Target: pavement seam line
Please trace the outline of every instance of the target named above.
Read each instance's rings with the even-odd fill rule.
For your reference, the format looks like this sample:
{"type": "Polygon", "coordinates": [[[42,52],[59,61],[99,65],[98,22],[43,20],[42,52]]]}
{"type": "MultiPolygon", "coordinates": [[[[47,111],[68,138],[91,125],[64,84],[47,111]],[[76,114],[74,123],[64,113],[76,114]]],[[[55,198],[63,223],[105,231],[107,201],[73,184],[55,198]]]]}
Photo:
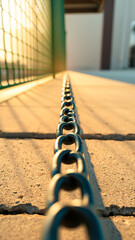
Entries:
{"type": "MultiPolygon", "coordinates": [[[[8,132],[0,131],[0,138],[17,139],[56,139],[56,133],[45,133],[27,132],[8,132]]],[[[82,139],[93,140],[107,140],[124,141],[128,141],[126,140],[134,141],[135,139],[135,133],[132,134],[130,133],[123,135],[125,134],[102,134],[98,133],[96,134],[83,134],[81,135],[82,139]]]]}
{"type": "MultiPolygon", "coordinates": [[[[11,215],[24,214],[35,215],[33,214],[43,215],[45,216],[48,208],[40,209],[36,206],[34,206],[30,203],[26,203],[24,204],[20,204],[9,207],[3,204],[0,205],[0,214],[3,215],[11,215]]],[[[105,207],[105,209],[97,209],[97,211],[101,217],[119,216],[131,216],[135,217],[135,207],[126,207],[124,206],[120,207],[116,205],[110,205],[109,207],[105,207]]]]}
{"type": "Polygon", "coordinates": [[[26,204],[22,204],[14,205],[10,207],[7,206],[3,204],[0,205],[0,214],[5,215],[23,214],[25,213],[27,214],[31,214],[46,215],[47,209],[48,208],[40,209],[36,206],[34,206],[30,203],[24,203],[26,204]]]}
{"type": "Polygon", "coordinates": [[[91,139],[100,140],[109,140],[122,141],[131,140],[135,140],[135,133],[121,134],[116,134],[118,133],[114,134],[102,134],[98,133],[96,134],[83,134],[83,139],[93,140],[91,139]]]}
{"type": "Polygon", "coordinates": [[[135,218],[135,207],[128,207],[124,206],[120,207],[116,205],[112,205],[114,204],[110,205],[109,207],[105,207],[105,209],[101,209],[103,210],[99,209],[97,210],[102,217],[118,216],[134,216],[135,218]]]}

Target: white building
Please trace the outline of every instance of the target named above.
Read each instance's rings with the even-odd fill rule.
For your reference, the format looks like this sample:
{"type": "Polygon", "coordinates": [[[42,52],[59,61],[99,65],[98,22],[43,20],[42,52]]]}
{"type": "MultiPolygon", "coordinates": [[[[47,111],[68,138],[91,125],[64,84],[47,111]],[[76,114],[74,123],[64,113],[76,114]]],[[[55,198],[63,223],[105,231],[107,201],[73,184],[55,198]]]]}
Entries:
{"type": "MultiPolygon", "coordinates": [[[[96,13],[74,13],[65,14],[66,28],[66,35],[67,57],[67,69],[76,70],[87,70],[110,69],[123,69],[127,68],[131,65],[130,50],[131,46],[135,45],[135,0],[106,0],[104,10],[104,12],[96,13]],[[111,5],[113,1],[113,6],[111,5]]],[[[133,63],[134,67],[135,67],[135,62],[133,63]]]]}

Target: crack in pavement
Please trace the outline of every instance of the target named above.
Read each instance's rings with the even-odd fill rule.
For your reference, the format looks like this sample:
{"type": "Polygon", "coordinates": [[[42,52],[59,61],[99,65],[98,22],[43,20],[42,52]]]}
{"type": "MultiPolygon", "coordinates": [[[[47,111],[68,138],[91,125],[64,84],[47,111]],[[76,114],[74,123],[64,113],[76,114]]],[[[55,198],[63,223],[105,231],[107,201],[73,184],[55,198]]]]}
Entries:
{"type": "Polygon", "coordinates": [[[34,206],[30,203],[25,203],[27,204],[22,204],[16,205],[9,207],[3,204],[0,205],[0,214],[7,215],[25,214],[24,213],[30,214],[34,214],[45,215],[47,210],[47,208],[41,209],[37,208],[39,207],[34,206]]]}
{"type": "Polygon", "coordinates": [[[0,130],[0,138],[16,139],[56,139],[56,133],[44,133],[28,132],[4,132],[0,130]]]}
{"type": "Polygon", "coordinates": [[[118,216],[134,216],[135,218],[135,207],[126,207],[124,206],[120,207],[116,205],[112,205],[114,204],[110,205],[109,207],[105,207],[105,209],[101,209],[103,210],[99,209],[97,210],[102,217],[118,216]]]}
{"type": "MultiPolygon", "coordinates": [[[[32,215],[34,214],[43,215],[45,216],[47,212],[47,208],[41,209],[37,208],[39,207],[34,206],[30,203],[25,203],[27,204],[22,204],[16,205],[9,207],[3,204],[0,205],[0,214],[5,215],[10,215],[25,214],[23,213],[32,215]]],[[[108,207],[103,208],[105,209],[97,209],[97,213],[98,212],[100,216],[104,217],[117,216],[134,216],[135,218],[135,207],[126,207],[124,206],[120,207],[116,205],[111,205],[108,207]]]]}
{"type": "Polygon", "coordinates": [[[102,140],[111,140],[120,141],[135,140],[135,134],[129,134],[131,133],[127,134],[123,135],[125,134],[102,134],[98,133],[100,134],[83,134],[83,139],[89,139],[93,140],[91,139],[102,140]]]}
{"type": "MultiPolygon", "coordinates": [[[[45,133],[27,132],[4,132],[0,130],[0,138],[17,139],[56,139],[56,133],[45,133]]],[[[135,136],[134,132],[132,135],[131,133],[127,134],[102,134],[99,133],[95,134],[83,134],[81,135],[82,139],[86,139],[93,140],[91,139],[98,140],[107,140],[124,141],[131,141],[135,140],[135,136]]]]}

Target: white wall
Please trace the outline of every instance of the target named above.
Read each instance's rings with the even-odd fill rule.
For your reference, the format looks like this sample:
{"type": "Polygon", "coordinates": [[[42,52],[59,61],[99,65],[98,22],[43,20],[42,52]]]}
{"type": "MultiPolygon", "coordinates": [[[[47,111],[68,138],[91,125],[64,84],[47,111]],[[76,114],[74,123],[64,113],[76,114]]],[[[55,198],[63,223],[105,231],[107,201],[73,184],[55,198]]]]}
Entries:
{"type": "Polygon", "coordinates": [[[134,19],[135,21],[135,0],[115,0],[114,17],[113,29],[112,48],[111,67],[111,69],[119,69],[128,68],[129,60],[129,50],[130,34],[131,28],[130,30],[131,23],[134,19]]]}
{"type": "Polygon", "coordinates": [[[98,14],[93,13],[95,14],[67,14],[65,15],[66,27],[66,37],[67,59],[67,69],[74,70],[96,70],[100,68],[101,49],[102,37],[103,14],[104,13],[96,13],[98,14]]]}

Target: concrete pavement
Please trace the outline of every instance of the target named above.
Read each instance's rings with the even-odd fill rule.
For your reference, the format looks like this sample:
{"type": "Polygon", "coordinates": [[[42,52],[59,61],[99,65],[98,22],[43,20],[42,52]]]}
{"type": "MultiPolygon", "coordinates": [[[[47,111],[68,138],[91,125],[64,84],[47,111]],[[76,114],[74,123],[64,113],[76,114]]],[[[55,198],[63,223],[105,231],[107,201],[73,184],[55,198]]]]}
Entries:
{"type": "Polygon", "coordinates": [[[97,76],[108,79],[109,81],[110,79],[114,80],[127,83],[131,84],[135,84],[135,69],[133,68],[127,68],[129,69],[115,70],[101,70],[93,71],[95,70],[91,71],[80,71],[83,73],[91,75],[97,76]]]}
{"type": "MultiPolygon", "coordinates": [[[[87,164],[91,184],[93,188],[97,211],[100,213],[102,226],[107,240],[122,239],[135,239],[135,173],[135,104],[135,85],[131,85],[101,78],[73,72],[69,72],[80,124],[83,132],[82,136],[84,140],[84,154],[87,164]],[[118,141],[123,139],[124,136],[124,141],[118,141]],[[108,139],[106,142],[104,138],[108,139]]],[[[44,225],[47,205],[47,196],[48,186],[51,178],[50,175],[51,162],[54,154],[53,150],[55,139],[55,133],[59,120],[62,83],[62,78],[57,78],[6,101],[0,104],[0,171],[1,175],[0,182],[0,239],[39,239],[44,225]]],[[[86,239],[85,233],[85,229],[81,226],[79,230],[71,230],[63,229],[60,231],[61,239],[81,239],[86,239]]],[[[78,190],[69,193],[62,191],[60,198],[62,201],[80,198],[80,191],[78,190]]]]}
{"type": "Polygon", "coordinates": [[[124,83],[94,76],[90,75],[82,74],[80,73],[70,72],[70,75],[75,99],[81,125],[82,129],[83,129],[83,133],[88,134],[94,133],[95,134],[124,134],[135,133],[135,85],[124,83]]]}
{"type": "Polygon", "coordinates": [[[56,129],[59,118],[61,94],[62,79],[58,79],[57,81],[53,80],[47,82],[43,85],[40,85],[35,88],[33,88],[29,91],[23,93],[9,100],[2,103],[0,111],[1,116],[0,121],[0,131],[8,133],[19,133],[17,132],[24,133],[55,133],[54,129],[56,129]]]}
{"type": "MultiPolygon", "coordinates": [[[[94,186],[93,187],[96,191],[97,197],[94,198],[97,200],[97,208],[102,209],[100,197],[100,193],[103,203],[103,205],[108,215],[108,209],[110,212],[114,210],[114,214],[118,212],[118,208],[123,208],[123,214],[127,212],[128,214],[128,207],[133,215],[135,204],[135,141],[121,141],[119,142],[111,140],[109,141],[85,140],[85,146],[87,146],[87,151],[89,154],[89,159],[88,163],[89,167],[91,181],[94,186]],[[96,174],[94,178],[93,172],[96,174]],[[97,183],[99,187],[96,187],[97,183]],[[93,171],[90,170],[93,169],[93,171]]],[[[86,149],[85,152],[86,155],[86,149]]]]}

